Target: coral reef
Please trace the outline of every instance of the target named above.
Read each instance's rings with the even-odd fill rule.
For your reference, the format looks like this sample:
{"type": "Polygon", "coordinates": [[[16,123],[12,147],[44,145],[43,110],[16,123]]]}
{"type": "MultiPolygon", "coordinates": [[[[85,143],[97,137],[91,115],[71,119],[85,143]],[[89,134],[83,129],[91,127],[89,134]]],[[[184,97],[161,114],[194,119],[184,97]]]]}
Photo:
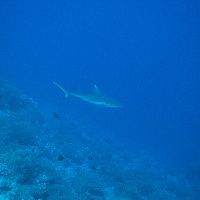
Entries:
{"type": "Polygon", "coordinates": [[[197,186],[200,177],[193,182],[188,180],[184,174],[179,174],[171,173],[163,167],[159,166],[149,154],[141,151],[137,154],[127,153],[115,150],[109,148],[107,144],[94,139],[95,136],[90,135],[86,128],[81,128],[78,123],[70,124],[65,121],[55,122],[59,120],[52,116],[51,120],[45,118],[45,115],[41,113],[36,102],[22,94],[13,86],[4,81],[0,81],[0,133],[1,139],[0,144],[0,199],[11,200],[115,200],[171,200],[185,200],[194,199],[198,200],[200,193],[197,186]]]}

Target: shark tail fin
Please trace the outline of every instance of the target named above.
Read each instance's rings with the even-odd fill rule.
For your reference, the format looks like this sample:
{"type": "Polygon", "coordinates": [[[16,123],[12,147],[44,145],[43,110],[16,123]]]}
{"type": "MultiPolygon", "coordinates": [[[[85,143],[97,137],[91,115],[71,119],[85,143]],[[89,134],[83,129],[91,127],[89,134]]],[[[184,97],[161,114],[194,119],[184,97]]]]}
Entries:
{"type": "Polygon", "coordinates": [[[68,90],[66,90],[61,86],[55,82],[53,82],[60,90],[64,92],[64,98],[66,98],[69,94],[70,93],[66,91],[68,90]]]}

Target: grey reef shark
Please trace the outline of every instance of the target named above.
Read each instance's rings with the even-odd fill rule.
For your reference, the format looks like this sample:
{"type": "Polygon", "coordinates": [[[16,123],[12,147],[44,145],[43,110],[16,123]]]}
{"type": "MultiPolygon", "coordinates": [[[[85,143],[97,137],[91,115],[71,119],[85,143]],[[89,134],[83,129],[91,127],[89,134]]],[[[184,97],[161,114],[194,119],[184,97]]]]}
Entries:
{"type": "Polygon", "coordinates": [[[65,89],[61,86],[55,82],[53,82],[60,90],[64,92],[64,97],[67,97],[69,95],[79,98],[84,101],[97,105],[100,107],[107,107],[116,108],[123,107],[123,105],[119,102],[114,99],[107,96],[101,93],[97,86],[95,84],[93,91],[89,92],[70,91],[69,91],[65,89]]]}

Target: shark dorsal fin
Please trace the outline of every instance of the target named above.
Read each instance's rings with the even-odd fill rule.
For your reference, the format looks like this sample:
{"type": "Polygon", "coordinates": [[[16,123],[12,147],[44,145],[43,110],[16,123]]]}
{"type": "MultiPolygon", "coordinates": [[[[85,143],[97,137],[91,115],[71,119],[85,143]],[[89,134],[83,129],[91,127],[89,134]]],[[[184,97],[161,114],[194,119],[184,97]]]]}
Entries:
{"type": "Polygon", "coordinates": [[[97,93],[101,93],[97,86],[95,84],[94,87],[93,92],[97,93]]]}

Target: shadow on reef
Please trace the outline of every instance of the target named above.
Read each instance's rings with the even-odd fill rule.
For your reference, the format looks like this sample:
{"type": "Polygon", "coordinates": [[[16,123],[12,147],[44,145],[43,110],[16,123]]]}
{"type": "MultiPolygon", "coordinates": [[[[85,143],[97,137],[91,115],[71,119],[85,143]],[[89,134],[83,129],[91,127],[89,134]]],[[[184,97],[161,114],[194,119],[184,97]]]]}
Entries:
{"type": "Polygon", "coordinates": [[[111,150],[108,144],[96,139],[94,135],[87,133],[87,130],[80,125],[73,126],[65,119],[61,120],[56,117],[46,117],[46,114],[41,112],[36,102],[22,94],[13,86],[4,81],[0,81],[0,134],[1,138],[0,143],[0,199],[9,200],[96,200],[162,200],[187,200],[192,199],[197,200],[200,195],[198,187],[189,182],[183,174],[176,174],[168,171],[156,163],[147,153],[141,152],[136,155],[115,150],[111,150]]]}

